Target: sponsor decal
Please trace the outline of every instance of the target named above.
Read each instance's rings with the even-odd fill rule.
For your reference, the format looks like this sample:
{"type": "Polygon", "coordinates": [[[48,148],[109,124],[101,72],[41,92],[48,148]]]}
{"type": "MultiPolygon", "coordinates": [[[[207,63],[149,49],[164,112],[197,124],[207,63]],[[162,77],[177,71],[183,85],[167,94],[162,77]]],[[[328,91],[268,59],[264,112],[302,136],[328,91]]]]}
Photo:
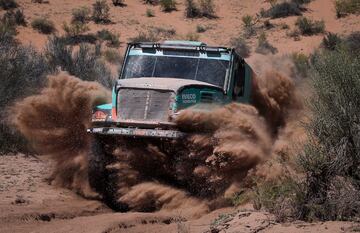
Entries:
{"type": "Polygon", "coordinates": [[[105,121],[107,117],[107,115],[103,112],[101,111],[97,111],[93,113],[93,121],[105,121]]]}
{"type": "Polygon", "coordinates": [[[184,104],[196,103],[196,96],[197,98],[196,94],[182,94],[182,100],[184,104]]]}

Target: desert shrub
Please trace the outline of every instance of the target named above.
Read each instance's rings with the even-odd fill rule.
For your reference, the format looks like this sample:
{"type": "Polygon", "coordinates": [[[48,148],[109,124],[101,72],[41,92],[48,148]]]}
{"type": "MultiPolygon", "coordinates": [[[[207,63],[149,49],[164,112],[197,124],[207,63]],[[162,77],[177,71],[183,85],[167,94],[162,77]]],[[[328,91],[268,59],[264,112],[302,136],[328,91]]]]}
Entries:
{"type": "Polygon", "coordinates": [[[123,60],[123,58],[120,54],[118,50],[112,49],[108,49],[103,52],[103,55],[106,60],[107,61],[114,64],[121,64],[123,60]]]}
{"type": "Polygon", "coordinates": [[[296,29],[292,30],[288,32],[287,31],[287,36],[291,37],[292,38],[296,41],[300,41],[301,39],[301,33],[299,29],[296,29]]]}
{"type": "Polygon", "coordinates": [[[336,49],[338,45],[342,43],[342,40],[338,34],[329,32],[329,33],[326,34],[323,39],[322,44],[323,47],[329,50],[334,50],[336,49]]]}
{"type": "Polygon", "coordinates": [[[245,39],[239,36],[240,37],[232,38],[230,41],[231,46],[235,49],[235,50],[241,57],[246,58],[250,56],[251,52],[250,48],[248,44],[245,39]]]}
{"type": "Polygon", "coordinates": [[[264,24],[264,28],[266,29],[270,29],[274,27],[274,25],[269,21],[271,20],[265,20],[263,24],[264,24]]]}
{"type": "Polygon", "coordinates": [[[215,7],[213,1],[214,0],[199,0],[199,4],[201,15],[204,17],[211,18],[215,18],[216,16],[215,11],[215,7]]]}
{"type": "Polygon", "coordinates": [[[290,28],[288,24],[284,23],[281,23],[280,25],[281,29],[285,30],[290,28]]]}
{"type": "Polygon", "coordinates": [[[325,29],[325,24],[323,20],[319,21],[314,21],[305,17],[299,17],[296,22],[296,25],[299,29],[302,35],[312,35],[316,34],[323,33],[325,29]]]}
{"type": "Polygon", "coordinates": [[[81,7],[72,10],[72,22],[75,23],[75,22],[86,23],[89,21],[90,17],[91,10],[87,7],[81,7]]]}
{"type": "Polygon", "coordinates": [[[160,37],[167,39],[168,39],[174,36],[175,34],[176,36],[176,31],[175,29],[170,27],[171,28],[161,27],[152,27],[154,28],[150,28],[150,29],[154,34],[159,36],[160,37]]]}
{"type": "Polygon", "coordinates": [[[192,41],[198,41],[200,37],[199,34],[190,32],[191,33],[187,33],[184,37],[185,40],[192,41]]]}
{"type": "Polygon", "coordinates": [[[143,31],[139,32],[138,35],[132,38],[130,38],[130,42],[136,43],[141,42],[156,42],[160,40],[160,35],[153,32],[155,31],[151,30],[148,30],[147,32],[143,31]]]}
{"type": "Polygon", "coordinates": [[[116,6],[125,6],[125,0],[112,0],[113,5],[116,6]]]}
{"type": "Polygon", "coordinates": [[[360,13],[360,4],[359,0],[337,0],[335,1],[335,5],[336,13],[338,18],[345,16],[349,14],[356,14],[360,13]]]}
{"type": "Polygon", "coordinates": [[[252,27],[253,25],[253,20],[252,16],[248,15],[246,15],[242,17],[242,20],[244,27],[252,27]]]}
{"type": "Polygon", "coordinates": [[[293,2],[300,5],[307,4],[311,2],[313,0],[290,0],[293,2]]]}
{"type": "Polygon", "coordinates": [[[148,8],[146,11],[146,16],[149,17],[155,17],[155,14],[153,10],[148,8]]]}
{"type": "Polygon", "coordinates": [[[309,141],[305,148],[304,153],[300,156],[299,163],[305,174],[304,191],[305,197],[304,202],[299,204],[301,218],[309,220],[317,219],[326,220],[333,220],[337,219],[344,220],[360,216],[360,130],[359,126],[360,112],[360,59],[359,54],[350,54],[347,49],[340,48],[333,51],[324,51],[316,54],[312,61],[313,71],[311,77],[311,82],[314,93],[309,102],[309,106],[313,114],[307,126],[309,141]]]}
{"type": "Polygon", "coordinates": [[[205,26],[201,25],[197,25],[196,27],[196,31],[197,33],[201,33],[206,32],[207,28],[205,26]]]}
{"type": "Polygon", "coordinates": [[[231,196],[229,201],[230,201],[233,206],[237,206],[246,204],[251,202],[254,198],[254,193],[250,190],[243,189],[235,193],[231,196]]]}
{"type": "Polygon", "coordinates": [[[50,20],[47,19],[43,17],[39,18],[37,18],[32,21],[31,24],[32,28],[40,32],[41,33],[46,34],[50,34],[54,32],[55,31],[55,27],[54,23],[50,20]]]}
{"type": "Polygon", "coordinates": [[[23,11],[18,9],[19,10],[14,11],[10,10],[6,12],[3,16],[1,20],[6,23],[15,27],[17,25],[19,25],[26,26],[26,22],[25,17],[23,13],[23,11]]]}
{"type": "Polygon", "coordinates": [[[65,32],[67,37],[74,37],[78,36],[83,33],[89,30],[89,28],[86,24],[79,22],[72,22],[69,26],[67,23],[63,23],[63,29],[65,32]]]}
{"type": "Polygon", "coordinates": [[[112,47],[119,47],[120,45],[119,35],[111,32],[108,30],[104,29],[102,30],[97,32],[97,38],[101,40],[107,41],[107,46],[112,47]]]}
{"type": "Polygon", "coordinates": [[[302,14],[302,10],[299,4],[292,2],[285,1],[277,4],[276,4],[266,11],[264,9],[261,13],[261,15],[264,17],[279,18],[297,15],[301,15],[302,14]]]}
{"type": "Polygon", "coordinates": [[[164,12],[170,12],[174,10],[176,10],[176,1],[174,0],[160,0],[159,2],[161,7],[164,12]]]}
{"type": "Polygon", "coordinates": [[[9,43],[13,43],[14,41],[13,39],[16,34],[16,28],[14,26],[10,24],[6,21],[0,21],[0,43],[5,43],[3,42],[9,43]]]}
{"type": "Polygon", "coordinates": [[[198,6],[194,0],[186,0],[185,3],[185,16],[188,18],[195,18],[200,16],[201,15],[200,10],[198,6]]]}
{"type": "Polygon", "coordinates": [[[205,17],[210,19],[215,18],[217,17],[215,11],[215,6],[213,0],[199,0],[198,3],[193,0],[186,0],[185,3],[185,16],[188,18],[205,17]]]}
{"type": "Polygon", "coordinates": [[[49,3],[49,1],[45,0],[31,0],[32,3],[37,3],[41,4],[45,3],[49,3]]]}
{"type": "Polygon", "coordinates": [[[303,78],[308,77],[309,73],[310,67],[309,57],[306,55],[302,53],[293,53],[291,57],[295,67],[296,71],[296,75],[301,77],[303,78]]]}
{"type": "Polygon", "coordinates": [[[8,110],[17,99],[22,98],[39,90],[45,80],[45,76],[49,71],[47,67],[46,62],[43,56],[30,47],[24,47],[7,40],[3,41],[0,37],[0,107],[2,110],[0,114],[0,153],[17,152],[28,152],[27,142],[20,135],[10,123],[8,120],[10,120],[8,110]]]}
{"type": "Polygon", "coordinates": [[[19,25],[26,26],[27,24],[25,17],[25,16],[22,10],[19,9],[15,11],[14,14],[15,21],[17,25],[19,25]]]}
{"type": "Polygon", "coordinates": [[[80,44],[79,49],[75,51],[73,47],[67,45],[61,38],[55,37],[51,37],[46,47],[45,53],[47,58],[48,65],[54,72],[60,68],[81,79],[87,81],[96,81],[102,84],[107,87],[111,87],[112,83],[111,72],[101,60],[100,55],[99,49],[95,46],[91,47],[85,44],[80,44]]]}
{"type": "Polygon", "coordinates": [[[357,32],[353,32],[346,37],[345,40],[346,45],[350,53],[354,55],[360,54],[360,33],[358,30],[357,32]]]}
{"type": "Polygon", "coordinates": [[[258,210],[262,208],[274,214],[276,218],[280,222],[297,218],[297,209],[294,203],[302,202],[303,198],[302,193],[302,186],[298,184],[295,180],[290,177],[284,177],[283,179],[276,181],[264,181],[258,182],[254,189],[254,195],[253,202],[254,208],[258,210]]]}
{"type": "Polygon", "coordinates": [[[5,10],[12,9],[18,7],[18,5],[16,1],[14,0],[0,0],[0,7],[5,10]]]}
{"type": "Polygon", "coordinates": [[[173,28],[169,27],[149,27],[147,31],[142,31],[138,33],[138,35],[130,39],[131,42],[155,42],[160,40],[161,39],[168,39],[174,37],[176,34],[176,30],[173,28]]]}
{"type": "Polygon", "coordinates": [[[278,52],[277,48],[276,48],[269,43],[267,39],[265,32],[261,33],[258,39],[258,44],[256,49],[255,52],[262,54],[267,54],[271,53],[274,54],[278,52]]]}
{"type": "Polygon", "coordinates": [[[95,23],[99,24],[100,23],[108,23],[110,22],[109,15],[109,11],[110,9],[107,3],[106,4],[106,0],[95,0],[97,1],[93,4],[93,8],[92,17],[95,23]]]}
{"type": "Polygon", "coordinates": [[[158,5],[160,0],[144,0],[144,3],[147,4],[154,5],[158,5]]]}
{"type": "Polygon", "coordinates": [[[242,20],[244,28],[244,35],[246,38],[250,38],[252,36],[256,34],[254,27],[257,23],[258,21],[258,19],[254,19],[252,16],[248,15],[244,15],[242,18],[242,20]]]}

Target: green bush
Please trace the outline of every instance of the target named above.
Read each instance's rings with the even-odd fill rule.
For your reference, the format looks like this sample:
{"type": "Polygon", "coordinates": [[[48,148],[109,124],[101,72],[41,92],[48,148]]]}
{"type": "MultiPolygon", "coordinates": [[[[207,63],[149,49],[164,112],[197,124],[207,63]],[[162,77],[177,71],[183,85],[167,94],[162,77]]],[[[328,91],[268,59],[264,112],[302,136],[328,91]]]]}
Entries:
{"type": "Polygon", "coordinates": [[[30,47],[24,47],[10,41],[12,40],[0,38],[0,101],[0,107],[2,110],[0,114],[0,153],[19,152],[28,152],[27,142],[16,130],[9,122],[11,114],[8,113],[9,108],[17,99],[25,97],[38,91],[45,81],[45,76],[49,71],[45,60],[43,56],[30,47]]]}
{"type": "Polygon", "coordinates": [[[176,10],[176,1],[174,0],[160,0],[159,2],[161,7],[164,12],[170,12],[174,10],[176,10]]]}
{"type": "Polygon", "coordinates": [[[97,32],[97,38],[101,40],[107,41],[107,46],[112,47],[119,47],[120,45],[119,35],[111,32],[108,30],[104,29],[102,30],[97,32]]]}
{"type": "Polygon", "coordinates": [[[18,5],[16,1],[14,0],[0,0],[0,7],[4,10],[12,9],[18,7],[18,5]]]}
{"type": "Polygon", "coordinates": [[[302,35],[312,35],[322,33],[325,31],[325,24],[323,20],[319,21],[314,21],[305,17],[299,17],[295,23],[296,25],[299,29],[302,35]]]}
{"type": "Polygon", "coordinates": [[[110,8],[109,7],[105,0],[95,0],[97,1],[93,4],[93,8],[92,17],[95,23],[99,24],[101,23],[105,24],[110,22],[109,15],[110,8]]]}
{"type": "Polygon", "coordinates": [[[278,52],[277,48],[276,48],[269,43],[266,37],[266,35],[263,31],[263,33],[261,33],[258,39],[258,45],[255,51],[255,52],[266,55],[267,54],[271,53],[274,54],[278,52]]]}
{"type": "Polygon", "coordinates": [[[47,19],[43,17],[39,18],[37,18],[33,20],[31,24],[32,28],[40,32],[41,33],[46,34],[50,34],[54,32],[55,31],[55,27],[54,23],[50,20],[47,19]]]}
{"type": "Polygon", "coordinates": [[[237,38],[232,38],[230,41],[231,46],[235,49],[235,50],[241,57],[246,58],[250,56],[251,52],[250,48],[248,44],[244,38],[240,37],[235,37],[237,38]]]}
{"type": "Polygon", "coordinates": [[[338,18],[343,17],[349,14],[356,14],[360,13],[360,4],[359,0],[337,0],[335,1],[335,5],[336,13],[338,18]]]}
{"type": "Polygon", "coordinates": [[[323,47],[329,50],[334,50],[342,43],[342,39],[335,33],[332,33],[330,32],[326,34],[323,39],[322,44],[323,47]]]}
{"type": "Polygon", "coordinates": [[[299,203],[301,218],[308,220],[318,219],[323,220],[345,220],[360,216],[360,130],[359,126],[360,112],[360,54],[351,54],[348,49],[340,48],[334,51],[323,51],[316,54],[312,60],[313,72],[311,78],[311,82],[314,93],[309,102],[312,113],[312,117],[306,127],[309,135],[309,141],[305,148],[304,153],[300,156],[299,163],[305,174],[305,198],[303,203],[299,203]]]}
{"type": "Polygon", "coordinates": [[[110,88],[112,84],[112,79],[110,70],[106,66],[100,59],[101,51],[99,51],[99,47],[91,47],[85,44],[80,44],[79,49],[75,51],[72,46],[68,46],[61,38],[55,37],[51,37],[46,47],[45,54],[47,58],[47,62],[49,66],[53,72],[57,71],[59,67],[60,68],[81,79],[87,81],[96,81],[100,83],[105,86],[110,88]]]}
{"type": "Polygon", "coordinates": [[[75,22],[80,23],[87,23],[89,21],[90,17],[91,10],[87,7],[81,7],[72,10],[72,22],[75,23],[75,22]]]}

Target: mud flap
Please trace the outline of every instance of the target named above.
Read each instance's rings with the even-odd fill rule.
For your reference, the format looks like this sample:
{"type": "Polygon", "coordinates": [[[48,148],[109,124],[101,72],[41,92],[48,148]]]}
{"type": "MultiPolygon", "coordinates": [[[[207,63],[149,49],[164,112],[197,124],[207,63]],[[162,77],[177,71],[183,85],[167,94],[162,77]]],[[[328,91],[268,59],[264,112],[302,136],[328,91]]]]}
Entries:
{"type": "Polygon", "coordinates": [[[139,137],[156,138],[175,139],[182,138],[186,136],[186,133],[181,132],[176,130],[171,130],[149,129],[129,128],[111,127],[100,127],[96,128],[91,128],[87,130],[87,132],[95,134],[110,135],[115,135],[129,137],[139,137]]]}

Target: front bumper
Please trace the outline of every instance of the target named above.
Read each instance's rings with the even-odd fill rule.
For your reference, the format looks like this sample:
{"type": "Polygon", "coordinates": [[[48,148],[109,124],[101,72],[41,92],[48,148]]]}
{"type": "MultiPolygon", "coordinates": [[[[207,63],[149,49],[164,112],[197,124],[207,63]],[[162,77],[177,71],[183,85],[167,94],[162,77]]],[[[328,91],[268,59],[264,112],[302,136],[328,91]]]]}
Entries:
{"type": "Polygon", "coordinates": [[[176,139],[185,137],[186,135],[185,133],[175,130],[171,130],[149,129],[129,128],[111,127],[98,127],[94,128],[91,128],[86,131],[89,133],[107,135],[111,135],[129,137],[138,137],[153,138],[176,139]]]}

